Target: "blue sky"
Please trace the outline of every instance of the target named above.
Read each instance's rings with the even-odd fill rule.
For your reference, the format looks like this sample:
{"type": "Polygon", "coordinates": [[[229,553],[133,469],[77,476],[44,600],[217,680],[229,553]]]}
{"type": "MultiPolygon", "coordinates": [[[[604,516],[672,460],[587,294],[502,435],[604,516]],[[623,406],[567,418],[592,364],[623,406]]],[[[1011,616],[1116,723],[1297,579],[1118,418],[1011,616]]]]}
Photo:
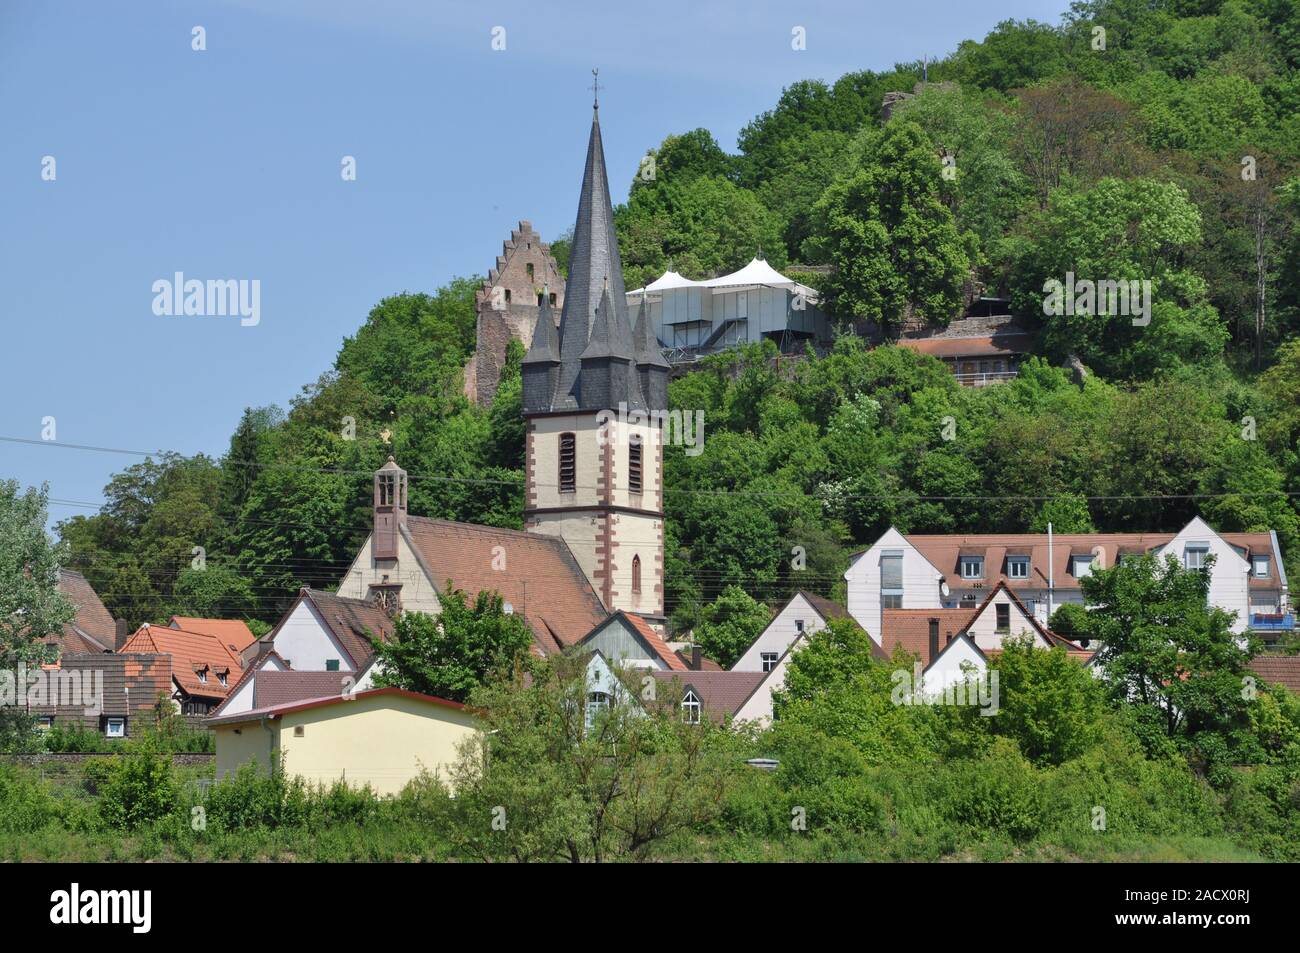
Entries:
{"type": "MultiPolygon", "coordinates": [[[[739,130],[793,82],[944,54],[1009,17],[1058,21],[1069,0],[930,0],[923,4],[788,2],[419,2],[412,0],[246,0],[118,3],[5,0],[0,7],[0,321],[0,436],[39,440],[44,417],[55,417],[58,441],[106,447],[221,455],[244,406],[282,404],[329,368],[343,338],[356,330],[376,301],[393,292],[433,290],[452,276],[486,272],[515,222],[528,218],[547,239],[572,226],[589,121],[591,67],[601,67],[602,131],[617,202],[622,201],[639,157],[668,134],[704,126],[730,151],[739,130]],[[188,277],[259,279],[261,323],[243,328],[236,317],[157,317],[151,285],[180,271],[188,277]],[[344,155],[356,157],[357,181],[341,180],[344,155]],[[806,28],[807,50],[791,50],[791,28],[806,28]],[[206,51],[190,49],[195,25],[206,29],[206,51]],[[506,50],[491,50],[492,29],[505,27],[506,50]],[[55,181],[40,178],[44,156],[55,158],[55,181]]],[[[97,503],[110,476],[139,458],[0,441],[0,477],[49,484],[53,498],[97,503]]],[[[51,521],[94,509],[56,504],[51,521]]]]}

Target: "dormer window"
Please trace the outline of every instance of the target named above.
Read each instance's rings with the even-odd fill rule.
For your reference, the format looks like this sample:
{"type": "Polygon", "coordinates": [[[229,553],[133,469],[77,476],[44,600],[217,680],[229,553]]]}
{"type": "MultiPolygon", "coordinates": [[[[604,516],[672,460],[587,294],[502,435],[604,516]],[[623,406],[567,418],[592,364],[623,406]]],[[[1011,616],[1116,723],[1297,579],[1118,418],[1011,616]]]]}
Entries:
{"type": "Polygon", "coordinates": [[[1252,575],[1257,578],[1270,578],[1270,558],[1265,555],[1256,555],[1251,558],[1252,575]]]}
{"type": "Polygon", "coordinates": [[[1030,558],[1027,556],[1009,556],[1007,562],[1007,574],[1010,579],[1023,580],[1029,578],[1030,568],[1030,558]]]}
{"type": "Polygon", "coordinates": [[[206,683],[207,679],[207,673],[206,669],[201,669],[196,672],[198,679],[200,683],[206,683]]]}
{"type": "Polygon", "coordinates": [[[218,680],[220,685],[224,687],[228,686],[228,678],[227,673],[223,672],[218,674],[218,680]]]}
{"type": "Polygon", "coordinates": [[[688,690],[683,698],[681,705],[683,713],[683,720],[689,724],[699,724],[701,720],[702,705],[699,698],[692,690],[688,690]]]}
{"type": "Polygon", "coordinates": [[[1072,574],[1076,579],[1084,577],[1090,574],[1094,556],[1090,555],[1077,555],[1072,558],[1071,570],[1072,574]]]}
{"type": "Polygon", "coordinates": [[[963,579],[983,579],[983,557],[972,555],[970,556],[962,556],[960,562],[960,572],[963,579]]]}

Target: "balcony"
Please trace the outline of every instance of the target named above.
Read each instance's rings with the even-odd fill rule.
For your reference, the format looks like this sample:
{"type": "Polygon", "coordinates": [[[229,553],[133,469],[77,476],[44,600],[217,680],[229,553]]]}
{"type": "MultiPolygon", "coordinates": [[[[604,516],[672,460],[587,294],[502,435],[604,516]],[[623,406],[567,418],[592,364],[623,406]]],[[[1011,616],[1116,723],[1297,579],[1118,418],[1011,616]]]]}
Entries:
{"type": "Polygon", "coordinates": [[[1014,370],[1007,371],[975,372],[955,372],[954,377],[962,386],[973,387],[980,387],[1000,382],[1012,380],[1017,377],[1018,372],[1014,370]]]}
{"type": "Polygon", "coordinates": [[[1270,614],[1252,613],[1250,617],[1250,629],[1257,631],[1292,631],[1295,627],[1295,618],[1293,613],[1277,614],[1270,614]]]}

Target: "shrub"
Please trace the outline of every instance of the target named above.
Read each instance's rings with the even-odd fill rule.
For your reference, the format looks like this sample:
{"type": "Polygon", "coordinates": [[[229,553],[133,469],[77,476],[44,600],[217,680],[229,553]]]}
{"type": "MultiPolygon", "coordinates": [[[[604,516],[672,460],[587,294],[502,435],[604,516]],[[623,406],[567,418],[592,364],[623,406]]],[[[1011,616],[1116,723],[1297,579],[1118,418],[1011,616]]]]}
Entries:
{"type": "Polygon", "coordinates": [[[59,807],[57,802],[50,794],[46,786],[8,766],[0,765],[0,831],[11,833],[32,833],[49,825],[59,819],[59,807]]]}
{"type": "Polygon", "coordinates": [[[100,812],[105,823],[114,828],[129,830],[152,823],[168,815],[177,799],[177,789],[169,758],[154,751],[142,749],[131,753],[114,757],[100,796],[100,812]]]}
{"type": "Polygon", "coordinates": [[[999,832],[1021,842],[1032,839],[1043,826],[1046,807],[1046,796],[1039,773],[1021,754],[1013,743],[999,739],[986,757],[976,760],[958,761],[947,764],[936,777],[936,793],[947,817],[953,822],[978,832],[999,832]]]}

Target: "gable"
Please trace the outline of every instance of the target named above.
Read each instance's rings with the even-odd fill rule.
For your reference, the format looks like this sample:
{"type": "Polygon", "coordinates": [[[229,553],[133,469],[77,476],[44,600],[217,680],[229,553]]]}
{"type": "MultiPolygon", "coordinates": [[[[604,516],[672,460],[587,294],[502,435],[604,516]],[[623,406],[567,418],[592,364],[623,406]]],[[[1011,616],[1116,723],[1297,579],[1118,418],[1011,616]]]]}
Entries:
{"type": "Polygon", "coordinates": [[[350,656],[311,600],[305,597],[301,597],[270,637],[277,653],[292,669],[299,671],[324,671],[329,660],[337,660],[341,671],[353,671],[354,665],[350,656]]]}

